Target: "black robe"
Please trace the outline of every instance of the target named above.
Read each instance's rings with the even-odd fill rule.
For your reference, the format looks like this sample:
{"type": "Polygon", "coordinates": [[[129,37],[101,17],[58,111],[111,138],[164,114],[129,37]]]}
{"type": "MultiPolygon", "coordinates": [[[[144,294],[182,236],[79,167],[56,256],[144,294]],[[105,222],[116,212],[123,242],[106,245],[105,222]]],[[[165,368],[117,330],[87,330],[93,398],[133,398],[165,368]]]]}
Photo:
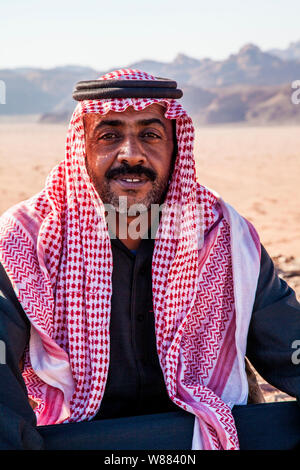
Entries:
{"type": "MultiPolygon", "coordinates": [[[[154,241],[144,239],[135,255],[118,240],[112,240],[114,267],[112,282],[113,291],[111,310],[111,335],[110,364],[107,383],[102,403],[94,420],[102,420],[102,427],[109,424],[104,419],[158,413],[179,410],[168,398],[156,351],[152,299],[151,276],[151,266],[154,241]]],[[[262,252],[260,272],[247,343],[247,357],[265,380],[284,392],[298,399],[300,398],[300,366],[292,361],[294,351],[293,342],[300,339],[300,304],[296,299],[294,291],[277,275],[273,262],[262,245],[262,252]]],[[[0,449],[44,449],[44,440],[36,424],[35,414],[28,402],[26,389],[21,373],[19,365],[30,336],[30,324],[15,294],[5,271],[0,264],[0,338],[5,344],[5,361],[0,359],[0,449]]]]}

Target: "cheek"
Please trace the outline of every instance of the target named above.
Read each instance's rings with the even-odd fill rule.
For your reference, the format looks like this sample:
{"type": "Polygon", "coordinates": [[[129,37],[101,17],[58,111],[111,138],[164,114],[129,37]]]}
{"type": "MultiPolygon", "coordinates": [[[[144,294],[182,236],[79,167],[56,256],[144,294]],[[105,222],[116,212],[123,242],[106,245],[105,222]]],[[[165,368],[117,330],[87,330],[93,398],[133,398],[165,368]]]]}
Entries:
{"type": "Polygon", "coordinates": [[[105,173],[110,167],[112,163],[113,159],[110,155],[103,155],[98,153],[97,151],[93,150],[94,151],[87,152],[87,159],[86,159],[88,171],[99,178],[104,177],[105,173]]]}
{"type": "Polygon", "coordinates": [[[169,175],[170,167],[169,165],[165,164],[166,165],[161,165],[158,169],[157,167],[157,172],[160,179],[167,179],[169,175]]]}
{"type": "Polygon", "coordinates": [[[172,153],[171,155],[168,148],[168,151],[162,152],[161,153],[157,159],[157,165],[156,170],[160,177],[163,178],[167,178],[169,175],[171,169],[172,163],[172,153]]]}

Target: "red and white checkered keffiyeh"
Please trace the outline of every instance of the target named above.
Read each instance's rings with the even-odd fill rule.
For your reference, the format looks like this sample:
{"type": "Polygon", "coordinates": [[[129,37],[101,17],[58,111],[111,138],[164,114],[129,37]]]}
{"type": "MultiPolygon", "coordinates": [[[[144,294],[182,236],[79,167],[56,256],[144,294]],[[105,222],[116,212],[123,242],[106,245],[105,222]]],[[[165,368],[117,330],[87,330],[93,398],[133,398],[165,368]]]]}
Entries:
{"type": "MultiPolygon", "coordinates": [[[[123,112],[129,105],[139,111],[156,102],[166,107],[165,118],[176,119],[178,155],[165,203],[168,208],[178,205],[185,208],[181,220],[179,237],[170,236],[175,216],[171,208],[163,215],[156,237],[153,259],[153,296],[157,350],[169,396],[178,406],[196,415],[192,448],[197,449],[238,449],[238,438],[231,410],[233,404],[246,404],[248,391],[244,362],[247,332],[254,300],[259,270],[260,253],[258,236],[252,226],[217,195],[196,182],[193,148],[194,132],[192,121],[177,101],[166,99],[109,99],[81,101],[77,106],[71,119],[67,137],[65,159],[51,171],[42,192],[11,208],[0,218],[0,245],[1,261],[11,281],[17,296],[31,323],[31,335],[29,347],[25,354],[24,377],[29,397],[37,403],[35,410],[38,425],[72,422],[92,419],[99,409],[106,384],[109,360],[109,336],[112,265],[112,252],[102,204],[86,171],[83,114],[91,113],[123,112]]],[[[155,79],[150,75],[136,70],[122,69],[100,78],[155,79]]]]}

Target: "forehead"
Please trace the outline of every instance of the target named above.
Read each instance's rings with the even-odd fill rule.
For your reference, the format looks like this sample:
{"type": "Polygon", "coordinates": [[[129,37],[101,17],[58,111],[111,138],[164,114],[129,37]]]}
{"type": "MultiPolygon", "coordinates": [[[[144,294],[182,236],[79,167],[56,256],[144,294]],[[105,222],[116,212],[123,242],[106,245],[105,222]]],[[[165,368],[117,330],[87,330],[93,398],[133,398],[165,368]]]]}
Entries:
{"type": "Polygon", "coordinates": [[[149,106],[142,110],[136,110],[131,106],[122,112],[110,111],[104,115],[96,113],[89,113],[84,115],[84,121],[85,125],[90,131],[96,127],[100,122],[105,121],[120,121],[125,124],[137,123],[152,119],[157,118],[162,121],[166,126],[171,125],[171,121],[164,116],[166,109],[165,107],[156,103],[149,106]]]}

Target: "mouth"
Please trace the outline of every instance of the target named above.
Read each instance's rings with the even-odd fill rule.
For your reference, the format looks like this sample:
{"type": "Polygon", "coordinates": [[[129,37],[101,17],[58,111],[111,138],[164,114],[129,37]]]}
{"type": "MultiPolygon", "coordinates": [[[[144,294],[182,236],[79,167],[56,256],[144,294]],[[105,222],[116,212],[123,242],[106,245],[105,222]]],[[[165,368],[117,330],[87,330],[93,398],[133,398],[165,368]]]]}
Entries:
{"type": "Polygon", "coordinates": [[[145,184],[149,182],[149,180],[147,177],[143,176],[133,175],[135,176],[129,175],[120,175],[112,180],[122,187],[124,189],[138,189],[145,185],[145,184]]]}

